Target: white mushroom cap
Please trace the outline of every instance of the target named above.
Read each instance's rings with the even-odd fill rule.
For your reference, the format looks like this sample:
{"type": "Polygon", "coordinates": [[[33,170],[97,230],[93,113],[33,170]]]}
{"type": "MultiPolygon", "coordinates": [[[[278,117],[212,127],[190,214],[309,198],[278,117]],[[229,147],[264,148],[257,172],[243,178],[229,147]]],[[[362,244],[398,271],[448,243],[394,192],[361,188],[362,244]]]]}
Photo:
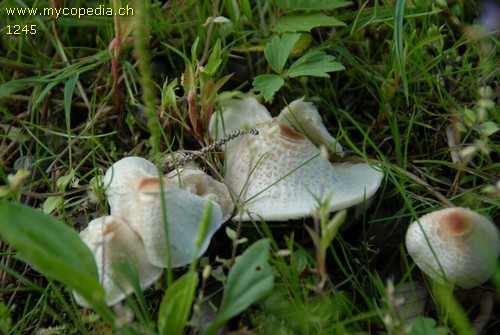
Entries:
{"type": "Polygon", "coordinates": [[[125,219],[129,217],[128,211],[135,207],[135,200],[133,195],[136,191],[138,183],[141,178],[158,176],[158,172],[156,166],[149,161],[140,157],[132,156],[123,158],[116,162],[107,170],[103,179],[103,185],[104,185],[110,206],[110,212],[115,215],[125,219]]]}
{"type": "MultiPolygon", "coordinates": [[[[108,305],[113,305],[121,301],[128,295],[133,292],[133,286],[128,278],[114,270],[114,264],[127,260],[132,262],[138,274],[140,283],[141,289],[145,289],[157,280],[161,275],[163,270],[150,264],[147,259],[143,242],[137,233],[124,221],[118,217],[110,216],[105,216],[91,221],[86,229],[79,233],[82,239],[90,249],[94,255],[102,285],[105,291],[105,300],[108,305]]],[[[85,307],[89,307],[86,301],[78,295],[74,294],[76,302],[85,307]]]]}
{"type": "Polygon", "coordinates": [[[176,170],[170,172],[165,176],[167,183],[175,185],[191,193],[211,200],[221,207],[223,218],[223,222],[227,221],[231,217],[234,210],[234,203],[230,193],[226,185],[216,180],[198,168],[192,165],[187,165],[183,167],[180,167],[179,172],[176,170]]]}
{"type": "MultiPolygon", "coordinates": [[[[171,266],[178,267],[191,263],[193,256],[199,257],[207,250],[212,235],[219,229],[223,222],[221,207],[211,200],[181,189],[166,180],[164,181],[164,194],[170,249],[171,266]],[[197,255],[194,255],[195,245],[203,214],[207,202],[211,202],[212,207],[207,230],[197,255]]],[[[141,178],[138,187],[138,193],[136,211],[129,217],[129,222],[138,232],[142,238],[146,247],[146,253],[149,261],[153,264],[160,267],[167,267],[167,254],[162,205],[162,191],[159,178],[155,177],[141,178]]]]}
{"type": "Polygon", "coordinates": [[[217,112],[212,115],[209,125],[210,134],[217,140],[232,132],[237,130],[251,128],[258,124],[266,122],[272,119],[271,115],[268,110],[253,97],[249,97],[241,99],[229,99],[221,101],[222,112],[217,112]]]}
{"type": "Polygon", "coordinates": [[[335,211],[356,205],[373,196],[380,185],[383,174],[366,164],[331,163],[320,156],[320,151],[305,136],[286,125],[271,122],[258,127],[259,136],[244,135],[237,140],[238,148],[233,147],[226,152],[227,156],[226,174],[224,180],[228,186],[234,190],[244,204],[244,208],[234,219],[241,220],[261,219],[278,221],[299,218],[311,215],[316,211],[319,205],[318,199],[322,202],[331,196],[329,210],[335,211]]]}
{"type": "MultiPolygon", "coordinates": [[[[254,126],[259,132],[258,136],[245,134],[227,143],[225,150],[226,160],[226,172],[223,180],[229,188],[238,195],[239,200],[243,205],[235,220],[248,220],[261,218],[267,220],[288,220],[313,215],[320,203],[330,198],[329,210],[335,211],[356,205],[373,196],[380,184],[384,174],[366,164],[331,163],[321,158],[320,151],[304,134],[293,129],[285,114],[254,126]]],[[[295,111],[305,123],[309,134],[324,133],[315,137],[320,143],[337,143],[332,136],[324,134],[326,130],[322,124],[320,119],[316,109],[299,100],[290,104],[290,110],[295,111]]],[[[224,109],[222,115],[225,121],[226,112],[231,115],[236,112],[230,109],[224,109]]],[[[211,131],[215,130],[215,123],[211,122],[211,131]]],[[[281,113],[288,113],[287,109],[281,113]]],[[[235,126],[231,130],[239,128],[235,126]]]]}
{"type": "Polygon", "coordinates": [[[436,281],[442,284],[448,282],[463,288],[471,288],[481,284],[491,277],[495,269],[500,252],[500,240],[498,228],[485,217],[475,212],[465,208],[448,208],[428,213],[410,225],[406,235],[406,246],[409,253],[419,268],[436,281]]]}
{"type": "Polygon", "coordinates": [[[329,149],[336,153],[342,153],[342,147],[334,137],[332,137],[326,128],[316,107],[312,102],[305,102],[302,98],[294,101],[284,108],[281,112],[275,119],[277,122],[290,125],[296,130],[304,134],[317,146],[324,145],[329,149]]]}
{"type": "MultiPolygon", "coordinates": [[[[112,215],[122,218],[139,234],[144,243],[149,262],[156,266],[167,267],[166,240],[163,221],[161,195],[162,191],[160,179],[157,175],[156,167],[147,160],[137,157],[127,157],[115,163],[105,174],[104,180],[112,215]]],[[[221,206],[224,210],[224,216],[228,218],[233,209],[233,205],[227,187],[216,181],[206,174],[202,175],[186,167],[181,174],[180,179],[185,181],[186,190],[180,189],[178,185],[179,180],[173,172],[163,179],[163,189],[167,211],[167,216],[169,239],[171,250],[170,256],[173,267],[183,266],[192,262],[198,230],[205,205],[209,201],[213,203],[208,230],[199,251],[197,257],[207,250],[212,235],[218,230],[224,221],[221,206]],[[221,205],[216,202],[221,201],[221,205]]]]}

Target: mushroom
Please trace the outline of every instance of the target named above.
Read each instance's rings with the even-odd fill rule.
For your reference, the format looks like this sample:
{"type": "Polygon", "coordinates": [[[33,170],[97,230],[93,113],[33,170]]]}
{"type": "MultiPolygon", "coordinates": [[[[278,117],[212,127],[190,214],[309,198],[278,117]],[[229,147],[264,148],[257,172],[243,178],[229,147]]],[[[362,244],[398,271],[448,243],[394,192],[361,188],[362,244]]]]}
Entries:
{"type": "MultiPolygon", "coordinates": [[[[146,256],[145,247],[139,235],[123,220],[114,216],[106,216],[92,220],[89,224],[87,228],[80,233],[82,239],[90,249],[94,255],[98,270],[101,283],[105,290],[105,300],[107,305],[113,305],[121,301],[134,290],[133,285],[130,278],[115,269],[116,264],[126,261],[131,262],[138,274],[141,289],[145,289],[157,280],[158,280],[164,270],[149,263],[146,256]]],[[[85,307],[89,307],[88,303],[76,293],[74,295],[77,303],[85,307]]]]}
{"type": "Polygon", "coordinates": [[[167,256],[166,239],[163,209],[164,204],[166,215],[165,220],[167,224],[170,248],[170,259],[172,267],[178,267],[191,263],[194,256],[198,257],[206,251],[212,235],[219,229],[223,222],[222,211],[220,206],[208,197],[206,198],[179,188],[167,180],[163,180],[163,191],[160,178],[156,177],[149,177],[140,179],[137,190],[135,212],[130,214],[129,221],[142,237],[146,246],[146,251],[149,261],[154,265],[161,267],[168,267],[167,256]],[[198,250],[198,254],[194,255],[196,248],[195,244],[205,208],[210,201],[212,207],[205,236],[198,250]]]}
{"type": "Polygon", "coordinates": [[[426,214],[410,225],[406,234],[406,246],[409,253],[419,268],[431,278],[442,284],[450,283],[462,288],[470,288],[480,285],[491,277],[497,265],[497,260],[500,253],[500,240],[498,228],[487,218],[469,209],[457,207],[439,210],[426,214]]]}
{"type": "Polygon", "coordinates": [[[111,209],[111,214],[123,218],[143,239],[148,259],[154,266],[167,267],[167,261],[166,240],[163,210],[162,197],[164,201],[170,246],[171,266],[176,267],[188,264],[193,260],[193,254],[195,250],[195,243],[204,209],[208,202],[212,202],[212,209],[207,232],[196,257],[200,256],[207,249],[211,237],[224,222],[221,207],[225,210],[224,217],[229,217],[232,209],[229,192],[226,187],[202,172],[195,172],[193,167],[181,169],[178,177],[176,172],[169,173],[165,178],[158,178],[155,165],[146,160],[138,157],[127,157],[117,162],[106,172],[104,180],[111,209]],[[179,187],[179,181],[184,181],[181,185],[185,190],[179,187]],[[217,201],[221,202],[220,206],[217,201]]]}
{"type": "MultiPolygon", "coordinates": [[[[273,119],[269,114],[265,117],[264,107],[249,109],[258,113],[257,119],[261,123],[248,125],[259,130],[259,135],[243,135],[225,144],[226,166],[224,181],[237,195],[243,205],[234,219],[244,221],[259,217],[266,220],[282,221],[312,215],[317,209],[320,202],[329,201],[329,211],[335,211],[356,205],[373,196],[380,185],[383,176],[381,172],[366,164],[332,163],[322,157],[320,149],[311,142],[309,138],[321,145],[326,145],[333,149],[335,153],[342,154],[342,148],[334,138],[329,135],[321,121],[318,111],[310,104],[300,99],[293,102],[277,117],[273,119]]],[[[224,120],[225,129],[230,131],[239,128],[239,124],[230,123],[229,120],[237,120],[233,115],[246,110],[245,104],[253,106],[258,102],[252,98],[247,98],[236,103],[232,101],[227,105],[223,104],[222,115],[211,119],[210,126],[211,133],[218,138],[223,135],[220,119],[224,120]]],[[[244,116],[245,123],[252,118],[244,116]]]]}

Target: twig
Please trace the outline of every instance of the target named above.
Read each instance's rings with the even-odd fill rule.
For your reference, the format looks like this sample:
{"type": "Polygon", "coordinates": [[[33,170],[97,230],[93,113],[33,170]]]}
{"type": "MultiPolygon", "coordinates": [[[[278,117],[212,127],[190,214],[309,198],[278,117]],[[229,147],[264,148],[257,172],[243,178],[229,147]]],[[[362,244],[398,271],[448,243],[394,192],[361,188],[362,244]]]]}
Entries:
{"type": "Polygon", "coordinates": [[[257,135],[259,134],[258,130],[254,128],[250,128],[249,130],[238,130],[234,131],[222,138],[204,147],[197,151],[193,151],[186,154],[180,152],[176,152],[171,156],[166,156],[163,161],[162,165],[164,170],[168,172],[176,168],[176,165],[183,165],[193,160],[197,157],[205,155],[219,148],[226,143],[242,135],[247,134],[257,135]]]}

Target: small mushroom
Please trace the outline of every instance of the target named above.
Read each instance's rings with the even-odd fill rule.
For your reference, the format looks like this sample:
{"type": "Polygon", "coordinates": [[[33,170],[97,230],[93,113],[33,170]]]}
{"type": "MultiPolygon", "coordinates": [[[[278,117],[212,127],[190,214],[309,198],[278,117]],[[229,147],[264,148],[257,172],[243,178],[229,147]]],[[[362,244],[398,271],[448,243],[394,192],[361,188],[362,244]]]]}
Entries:
{"type": "MultiPolygon", "coordinates": [[[[267,117],[264,123],[250,124],[259,131],[259,135],[243,135],[229,142],[225,147],[226,167],[224,181],[237,195],[243,205],[235,219],[245,221],[254,218],[281,221],[312,215],[320,203],[329,199],[329,211],[335,211],[356,205],[373,196],[380,184],[384,174],[366,164],[331,163],[320,155],[320,149],[311,142],[308,137],[314,138],[315,142],[328,145],[341,154],[341,147],[334,138],[329,135],[321,121],[317,110],[301,99],[293,102],[276,118],[267,117]]],[[[233,120],[232,115],[238,111],[224,107],[221,118],[230,130],[237,129],[239,125],[229,124],[225,114],[230,115],[229,120],[233,120]]],[[[213,120],[211,124],[211,132],[218,132],[219,124],[213,120]]],[[[249,97],[238,104],[239,110],[245,110],[244,105],[249,97]]],[[[261,109],[251,108],[260,112],[259,121],[264,119],[261,109]]]]}
{"type": "Polygon", "coordinates": [[[406,246],[409,253],[419,268],[433,279],[442,284],[451,283],[463,288],[470,288],[480,285],[490,278],[495,270],[500,252],[500,240],[498,228],[487,218],[469,209],[457,207],[439,210],[426,214],[410,225],[406,234],[406,246]]]}
{"type": "MultiPolygon", "coordinates": [[[[87,228],[80,233],[82,239],[90,249],[94,255],[98,269],[99,276],[102,284],[105,290],[105,300],[108,305],[113,305],[121,301],[128,295],[133,292],[133,286],[128,278],[115,269],[115,264],[125,261],[131,261],[138,274],[141,289],[145,289],[157,280],[158,280],[164,270],[149,263],[146,256],[145,248],[143,242],[137,233],[123,220],[114,216],[106,216],[92,220],[89,224],[87,228]]],[[[85,307],[89,307],[87,302],[77,294],[74,294],[77,303],[85,307]]]]}

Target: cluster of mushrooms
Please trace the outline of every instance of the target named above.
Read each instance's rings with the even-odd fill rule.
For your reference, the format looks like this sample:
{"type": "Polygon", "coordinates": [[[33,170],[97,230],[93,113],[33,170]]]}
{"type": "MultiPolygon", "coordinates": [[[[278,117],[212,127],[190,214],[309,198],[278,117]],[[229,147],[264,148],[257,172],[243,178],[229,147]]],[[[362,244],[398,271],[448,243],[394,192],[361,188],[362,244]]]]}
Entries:
{"type": "MultiPolygon", "coordinates": [[[[320,203],[328,202],[328,207],[331,212],[361,204],[373,196],[379,187],[384,176],[378,167],[363,163],[329,162],[327,152],[343,157],[342,147],[327,131],[315,106],[299,98],[286,106],[278,116],[273,118],[267,109],[251,96],[243,99],[230,99],[223,102],[221,111],[214,114],[210,122],[210,136],[222,144],[225,160],[222,182],[218,181],[188,162],[160,177],[154,163],[140,157],[126,157],[112,165],[106,173],[103,182],[110,207],[110,215],[94,219],[81,234],[82,239],[94,254],[107,304],[114,305],[133,292],[133,285],[112,264],[125,260],[132,262],[139,276],[141,289],[145,289],[159,279],[170,257],[170,267],[184,266],[205,252],[212,236],[226,220],[244,221],[255,220],[282,221],[310,216],[316,212],[320,203]],[[199,249],[194,248],[204,209],[209,201],[212,207],[207,231],[199,249]],[[235,131],[251,128],[254,132],[246,132],[226,143],[225,136],[235,131]],[[170,250],[166,248],[165,220],[166,221],[170,250]]],[[[471,256],[469,250],[462,250],[468,261],[478,264],[481,257],[488,254],[482,263],[490,276],[500,249],[498,232],[492,223],[474,212],[450,209],[449,219],[443,219],[437,226],[426,219],[430,214],[410,226],[407,237],[408,250],[418,265],[428,274],[435,273],[467,288],[471,281],[485,281],[486,273],[463,280],[456,275],[456,266],[448,266],[448,259],[441,260],[443,244],[454,238],[461,240],[456,249],[463,249],[469,239],[479,239],[486,236],[494,247],[486,252],[471,256]],[[431,248],[431,260],[428,253],[421,250],[431,248]],[[436,262],[440,271],[436,271],[436,262]]],[[[76,301],[83,306],[89,306],[84,299],[75,294],[76,301]]]]}

